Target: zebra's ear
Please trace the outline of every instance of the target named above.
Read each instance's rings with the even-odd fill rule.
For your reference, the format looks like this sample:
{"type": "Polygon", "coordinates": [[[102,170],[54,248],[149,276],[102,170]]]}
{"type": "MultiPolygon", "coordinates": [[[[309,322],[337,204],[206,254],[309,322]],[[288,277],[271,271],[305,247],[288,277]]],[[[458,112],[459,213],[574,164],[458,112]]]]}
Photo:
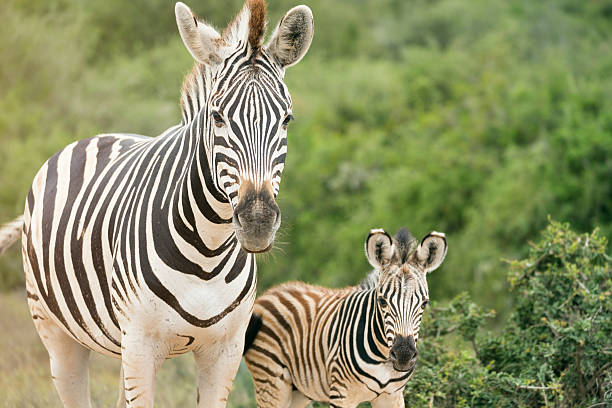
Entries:
{"type": "Polygon", "coordinates": [[[196,61],[206,64],[216,64],[221,62],[220,49],[221,36],[213,27],[199,20],[187,5],[181,2],[177,2],[175,8],[175,14],[178,28],[182,39],[186,47],[196,61]]]}
{"type": "Polygon", "coordinates": [[[382,229],[372,229],[366,239],[365,246],[366,256],[370,264],[377,269],[388,263],[391,259],[393,254],[391,237],[387,232],[382,229]]]}
{"type": "Polygon", "coordinates": [[[424,237],[417,249],[415,256],[416,257],[416,261],[426,274],[433,271],[439,267],[445,258],[447,250],[447,244],[444,232],[442,233],[433,231],[424,237]]]}
{"type": "Polygon", "coordinates": [[[277,60],[280,65],[284,68],[297,64],[303,57],[309,49],[314,33],[314,21],[311,9],[303,4],[295,7],[288,11],[280,21],[266,47],[267,51],[277,60]]]}

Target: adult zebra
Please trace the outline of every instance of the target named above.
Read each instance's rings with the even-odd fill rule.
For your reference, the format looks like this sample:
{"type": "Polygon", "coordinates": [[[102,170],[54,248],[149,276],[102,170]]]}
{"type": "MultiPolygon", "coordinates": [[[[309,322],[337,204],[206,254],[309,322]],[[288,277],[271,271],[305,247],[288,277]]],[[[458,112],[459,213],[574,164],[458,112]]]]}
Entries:
{"type": "Polygon", "coordinates": [[[305,407],[312,400],[330,403],[332,407],[356,407],[360,402],[371,401],[374,408],[404,408],[403,390],[415,367],[417,355],[416,347],[422,314],[429,300],[426,276],[443,262],[447,248],[445,234],[434,232],[428,234],[418,246],[407,230],[400,229],[393,240],[384,230],[372,230],[365,241],[366,255],[374,269],[359,286],[340,289],[331,289],[309,285],[299,282],[287,283],[271,289],[256,300],[245,344],[245,360],[254,380],[258,408],[305,407]]]}
{"type": "Polygon", "coordinates": [[[22,230],[24,264],[28,304],[37,330],[49,354],[53,379],[65,407],[90,407],[87,362],[90,349],[122,359],[125,400],[128,406],[151,407],[154,400],[154,376],[164,359],[193,350],[198,376],[198,406],[203,407],[223,407],[242,355],[244,335],[252,309],[256,284],[255,253],[269,250],[280,222],[280,212],[275,202],[286,155],[286,129],[291,116],[292,101],[283,80],[285,68],[297,63],[309,49],[313,33],[313,15],[307,6],[294,7],[280,21],[267,46],[263,46],[266,13],[264,0],[249,0],[223,34],[198,19],[185,4],[176,3],[175,13],[182,40],[197,63],[183,83],[181,98],[183,121],[155,138],[126,134],[105,134],[71,144],[50,158],[37,173],[27,197],[24,216],[0,232],[0,251],[12,242],[11,231],[22,230]]]}

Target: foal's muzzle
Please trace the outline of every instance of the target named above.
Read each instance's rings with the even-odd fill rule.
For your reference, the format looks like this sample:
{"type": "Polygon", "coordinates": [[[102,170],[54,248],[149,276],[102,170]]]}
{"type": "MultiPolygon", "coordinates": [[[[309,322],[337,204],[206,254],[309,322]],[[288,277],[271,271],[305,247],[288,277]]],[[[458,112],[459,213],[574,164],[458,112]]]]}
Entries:
{"type": "Polygon", "coordinates": [[[413,336],[406,337],[398,335],[395,339],[390,351],[389,359],[392,361],[394,368],[398,371],[409,371],[415,366],[417,358],[417,353],[416,344],[413,336]]]}

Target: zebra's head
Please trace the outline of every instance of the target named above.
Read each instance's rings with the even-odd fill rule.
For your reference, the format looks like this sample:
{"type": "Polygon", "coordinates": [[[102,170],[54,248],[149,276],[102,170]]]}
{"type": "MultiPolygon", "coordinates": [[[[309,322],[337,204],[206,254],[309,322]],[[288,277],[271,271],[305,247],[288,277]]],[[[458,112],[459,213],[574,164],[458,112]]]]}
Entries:
{"type": "Polygon", "coordinates": [[[276,231],[280,225],[280,211],[275,201],[278,192],[287,149],[287,128],[292,118],[292,100],[283,79],[286,68],[299,62],[308,50],[313,36],[314,24],[311,10],[305,6],[294,7],[285,14],[265,46],[263,42],[266,23],[266,8],[264,0],[248,0],[232,23],[220,35],[213,27],[198,19],[187,6],[179,2],[175,9],[178,27],[184,43],[196,62],[195,71],[184,81],[182,101],[184,120],[189,121],[197,117],[201,123],[197,129],[202,134],[213,183],[220,197],[231,204],[234,230],[243,248],[250,252],[264,252],[272,247],[276,231]]]}
{"type": "Polygon", "coordinates": [[[370,231],[365,243],[366,255],[378,278],[375,288],[377,314],[382,318],[382,326],[389,351],[389,359],[397,371],[409,371],[413,369],[417,359],[417,344],[422,314],[430,300],[426,278],[428,273],[438,268],[445,258],[447,247],[444,233],[432,232],[425,236],[419,244],[406,229],[400,229],[393,238],[381,228],[370,231]]]}

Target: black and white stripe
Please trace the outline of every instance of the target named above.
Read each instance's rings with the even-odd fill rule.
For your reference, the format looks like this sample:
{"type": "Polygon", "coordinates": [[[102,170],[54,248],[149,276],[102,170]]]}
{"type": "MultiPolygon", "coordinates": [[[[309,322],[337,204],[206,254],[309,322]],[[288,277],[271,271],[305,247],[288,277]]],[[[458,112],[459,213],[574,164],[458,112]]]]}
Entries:
{"type": "Polygon", "coordinates": [[[286,124],[291,115],[291,99],[283,80],[285,68],[302,58],[312,39],[312,13],[304,6],[289,11],[270,40],[275,44],[286,40],[276,38],[297,15],[309,24],[290,28],[304,46],[290,64],[280,62],[287,56],[261,44],[265,22],[264,0],[249,0],[221,38],[214,29],[197,19],[183,3],[176,4],[177,22],[185,43],[197,63],[185,80],[181,97],[183,122],[154,138],[128,134],[106,134],[75,142],[53,155],[36,174],[26,201],[23,223],[23,253],[28,303],[37,329],[50,355],[53,379],[65,406],[90,406],[86,362],[89,349],[121,358],[125,393],[119,404],[152,407],[155,372],[166,358],[193,350],[198,368],[198,397],[200,407],[224,406],[229,388],[239,365],[245,333],[255,296],[256,278],[255,252],[268,250],[281,219],[274,198],[278,192],[286,153],[286,124]],[[216,42],[207,41],[204,34],[217,35],[216,42]]]}
{"type": "Polygon", "coordinates": [[[422,315],[429,298],[426,274],[437,268],[445,258],[446,244],[444,234],[434,232],[426,236],[419,245],[403,228],[393,239],[383,230],[372,230],[366,241],[366,254],[374,269],[360,285],[343,289],[330,289],[297,282],[284,284],[269,290],[256,300],[254,311],[246,336],[245,359],[254,380],[258,406],[266,408],[287,407],[304,407],[312,400],[330,403],[334,407],[354,407],[364,401],[371,401],[374,407],[404,407],[403,390],[415,367],[417,354],[416,345],[422,315]]]}

